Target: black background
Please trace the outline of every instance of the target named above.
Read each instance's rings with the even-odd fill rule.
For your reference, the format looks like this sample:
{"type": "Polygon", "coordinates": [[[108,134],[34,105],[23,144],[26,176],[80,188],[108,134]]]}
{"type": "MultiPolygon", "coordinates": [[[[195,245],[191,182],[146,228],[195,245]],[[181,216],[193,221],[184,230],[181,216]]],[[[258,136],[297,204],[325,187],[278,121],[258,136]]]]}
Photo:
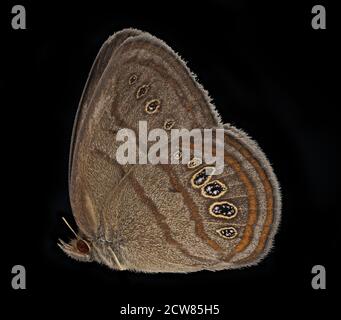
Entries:
{"type": "Polygon", "coordinates": [[[142,1],[74,3],[50,2],[11,2],[1,5],[1,77],[2,187],[2,246],[6,256],[1,261],[4,271],[8,300],[7,306],[16,306],[15,313],[35,310],[38,314],[43,306],[50,305],[49,314],[67,309],[75,311],[109,311],[109,318],[119,318],[120,307],[128,304],[158,306],[165,304],[220,304],[221,318],[233,317],[236,309],[239,316],[267,314],[271,306],[280,314],[287,312],[295,317],[297,310],[320,312],[326,316],[330,311],[328,304],[336,287],[337,219],[339,212],[337,205],[338,140],[339,74],[337,70],[340,56],[337,47],[339,40],[339,15],[334,2],[284,1],[273,3],[254,1],[210,1],[204,2],[142,1]],[[115,272],[97,264],[78,263],[66,257],[56,246],[58,237],[67,240],[71,235],[62,222],[61,215],[73,221],[68,196],[67,173],[69,146],[74,116],[91,65],[101,45],[111,34],[125,27],[134,27],[148,32],[164,40],[187,61],[188,65],[211,95],[224,121],[243,129],[256,139],[272,163],[282,188],[283,200],[282,222],[272,253],[258,266],[241,270],[187,274],[164,274],[150,275],[127,272],[115,272]],[[11,288],[11,267],[16,264],[25,265],[27,272],[27,290],[16,291],[11,288]],[[27,30],[11,30],[11,7],[16,4],[24,4],[27,12],[27,30]],[[313,30],[311,26],[311,7],[316,4],[324,4],[327,12],[327,30],[313,30]],[[311,286],[311,268],[318,264],[325,265],[327,272],[327,290],[313,290],[311,286]]]}

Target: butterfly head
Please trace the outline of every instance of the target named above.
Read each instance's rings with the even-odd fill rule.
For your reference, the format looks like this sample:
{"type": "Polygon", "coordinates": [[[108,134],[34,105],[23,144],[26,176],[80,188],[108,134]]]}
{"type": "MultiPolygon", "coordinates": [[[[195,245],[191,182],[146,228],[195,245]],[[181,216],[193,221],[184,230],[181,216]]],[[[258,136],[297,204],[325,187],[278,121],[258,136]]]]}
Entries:
{"type": "Polygon", "coordinates": [[[72,228],[66,220],[65,218],[62,218],[63,220],[76,237],[76,238],[71,240],[69,243],[65,243],[63,240],[59,239],[59,241],[58,246],[69,256],[79,261],[83,261],[85,262],[92,261],[92,255],[91,242],[86,239],[82,236],[77,234],[72,228]]]}
{"type": "Polygon", "coordinates": [[[59,239],[59,241],[58,246],[69,256],[79,261],[82,261],[87,262],[92,261],[92,256],[91,243],[86,240],[79,237],[76,238],[67,243],[59,239]]]}

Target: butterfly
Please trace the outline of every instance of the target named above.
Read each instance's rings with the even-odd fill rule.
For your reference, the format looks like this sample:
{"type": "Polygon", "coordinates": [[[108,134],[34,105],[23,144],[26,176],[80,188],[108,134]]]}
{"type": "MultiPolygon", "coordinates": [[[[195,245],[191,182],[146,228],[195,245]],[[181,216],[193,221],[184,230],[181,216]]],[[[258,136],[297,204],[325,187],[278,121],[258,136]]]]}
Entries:
{"type": "Polygon", "coordinates": [[[95,60],[84,89],[74,123],[69,162],[69,192],[73,214],[79,230],[68,244],[61,240],[58,245],[69,256],[80,261],[95,261],[116,270],[127,270],[152,273],[159,272],[193,272],[201,270],[216,270],[233,269],[257,264],[270,250],[280,220],[281,210],[281,198],[279,184],[268,160],[257,144],[244,132],[228,124],[223,124],[207,93],[181,59],[167,44],[146,32],[133,29],[125,29],[116,33],[105,42],[95,60]],[[119,130],[126,127],[137,133],[139,121],[147,121],[150,129],[161,128],[169,132],[173,129],[216,128],[223,129],[224,167],[220,175],[210,175],[206,164],[194,157],[184,164],[119,164],[115,157],[119,144],[116,139],[119,130]]]}

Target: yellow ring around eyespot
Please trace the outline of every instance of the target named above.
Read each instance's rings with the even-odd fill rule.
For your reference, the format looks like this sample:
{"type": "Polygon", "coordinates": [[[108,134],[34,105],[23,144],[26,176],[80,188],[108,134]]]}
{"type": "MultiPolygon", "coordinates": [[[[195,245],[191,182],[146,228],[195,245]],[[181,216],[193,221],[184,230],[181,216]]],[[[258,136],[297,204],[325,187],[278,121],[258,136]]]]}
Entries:
{"type": "Polygon", "coordinates": [[[164,123],[164,129],[166,130],[170,130],[174,127],[175,123],[175,121],[171,119],[167,119],[164,123]]]}
{"type": "Polygon", "coordinates": [[[221,228],[215,231],[220,235],[220,236],[226,239],[230,239],[229,240],[236,238],[234,237],[237,237],[238,233],[236,229],[233,227],[225,227],[221,228]],[[233,229],[234,231],[234,235],[231,237],[223,236],[225,235],[221,234],[221,230],[222,231],[227,229],[233,229]]]}
{"type": "Polygon", "coordinates": [[[227,219],[228,220],[233,218],[237,216],[238,211],[237,207],[231,203],[227,201],[222,201],[218,202],[214,202],[214,203],[210,205],[209,209],[209,213],[213,216],[219,218],[227,219]],[[213,211],[214,206],[219,205],[224,205],[222,204],[226,204],[233,207],[235,211],[234,215],[228,217],[223,215],[217,214],[216,215],[213,211]]]}
{"type": "Polygon", "coordinates": [[[210,183],[208,183],[201,187],[201,193],[204,197],[208,198],[215,199],[219,198],[225,194],[228,190],[226,185],[218,180],[215,180],[210,182],[211,183],[216,183],[220,185],[223,189],[221,193],[215,196],[210,195],[206,194],[204,188],[210,183]]]}
{"type": "Polygon", "coordinates": [[[153,114],[157,112],[159,110],[161,103],[159,99],[155,99],[148,101],[145,106],[145,112],[149,114],[153,114]],[[157,106],[156,106],[155,110],[151,111],[148,111],[148,107],[151,103],[155,103],[153,102],[157,102],[157,106]]]}
{"type": "Polygon", "coordinates": [[[131,75],[128,82],[129,82],[129,86],[130,85],[134,84],[137,80],[137,78],[138,80],[137,75],[133,74],[134,75],[131,75]]]}
{"type": "Polygon", "coordinates": [[[200,164],[201,166],[201,159],[197,158],[193,157],[195,158],[193,158],[187,163],[187,167],[190,169],[192,169],[198,167],[200,164]]]}
{"type": "Polygon", "coordinates": [[[194,173],[191,179],[191,184],[193,188],[198,189],[204,186],[211,180],[212,176],[213,175],[208,175],[207,179],[203,184],[199,185],[194,184],[194,180],[198,174],[202,172],[204,170],[206,170],[206,168],[210,168],[214,170],[213,171],[212,174],[215,170],[215,168],[211,166],[207,166],[202,168],[201,169],[194,173]]]}
{"type": "Polygon", "coordinates": [[[150,85],[151,84],[145,84],[141,86],[140,86],[136,92],[136,99],[140,99],[142,97],[148,92],[150,85]],[[141,93],[142,88],[143,89],[145,89],[145,92],[143,93],[141,93]]]}

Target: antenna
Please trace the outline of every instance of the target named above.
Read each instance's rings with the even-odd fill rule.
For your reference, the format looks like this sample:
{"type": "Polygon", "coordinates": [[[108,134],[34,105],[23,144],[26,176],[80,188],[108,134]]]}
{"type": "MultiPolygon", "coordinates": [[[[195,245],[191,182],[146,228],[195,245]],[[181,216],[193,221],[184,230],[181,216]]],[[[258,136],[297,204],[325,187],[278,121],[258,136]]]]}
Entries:
{"type": "Polygon", "coordinates": [[[70,225],[64,217],[62,217],[62,219],[67,226],[78,239],[79,237],[77,234],[70,225]]]}

